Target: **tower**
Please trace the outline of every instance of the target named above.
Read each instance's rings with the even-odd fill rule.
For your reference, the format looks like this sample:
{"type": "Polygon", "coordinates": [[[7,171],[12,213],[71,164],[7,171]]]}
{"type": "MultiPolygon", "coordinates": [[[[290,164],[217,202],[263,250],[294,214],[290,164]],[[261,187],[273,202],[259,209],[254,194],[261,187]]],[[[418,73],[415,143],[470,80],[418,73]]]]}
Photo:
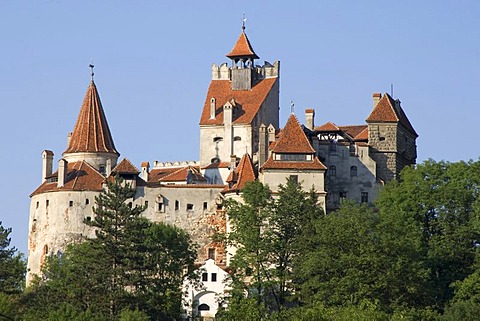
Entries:
{"type": "Polygon", "coordinates": [[[416,139],[418,135],[411,124],[401,106],[400,100],[394,100],[387,92],[383,96],[379,93],[373,93],[373,109],[366,120],[368,127],[368,140],[370,147],[370,155],[377,163],[377,177],[385,181],[389,181],[398,177],[398,175],[404,167],[415,163],[416,159],[416,139]]]}
{"type": "Polygon", "coordinates": [[[53,152],[47,150],[42,153],[42,183],[31,195],[28,252],[28,264],[27,285],[31,280],[33,275],[39,275],[46,256],[63,252],[67,244],[82,240],[86,236],[94,236],[94,230],[85,224],[84,220],[90,220],[92,216],[95,197],[101,192],[104,181],[116,164],[119,154],[115,147],[95,83],[93,79],[89,85],[73,131],[69,136],[68,146],[58,163],[58,170],[52,173],[53,152]]]}
{"type": "MultiPolygon", "coordinates": [[[[200,121],[200,166],[205,167],[213,163],[226,164],[230,161],[232,155],[242,155],[246,152],[252,156],[254,162],[258,162],[259,138],[259,129],[262,124],[266,126],[272,125],[278,129],[279,117],[279,74],[280,64],[277,60],[273,65],[267,62],[262,66],[255,65],[255,60],[260,58],[255,52],[245,32],[245,28],[243,25],[241,33],[231,51],[226,56],[232,61],[230,66],[225,63],[219,66],[212,64],[212,79],[209,87],[200,121]]],[[[226,177],[222,177],[222,183],[226,182],[226,177]]]]}

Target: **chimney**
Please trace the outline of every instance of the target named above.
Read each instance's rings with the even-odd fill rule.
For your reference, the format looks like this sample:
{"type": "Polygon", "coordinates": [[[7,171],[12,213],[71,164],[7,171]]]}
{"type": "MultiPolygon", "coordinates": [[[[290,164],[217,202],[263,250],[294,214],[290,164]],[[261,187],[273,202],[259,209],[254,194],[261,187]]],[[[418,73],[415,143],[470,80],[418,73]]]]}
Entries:
{"type": "Polygon", "coordinates": [[[274,142],[276,140],[275,137],[275,127],[271,124],[270,124],[267,129],[268,133],[268,140],[269,144],[270,142],[274,142]]]}
{"type": "Polygon", "coordinates": [[[374,109],[380,100],[382,96],[381,93],[373,93],[372,97],[373,99],[373,107],[374,109]]]}
{"type": "Polygon", "coordinates": [[[216,113],[216,100],[213,96],[210,101],[210,119],[215,119],[216,113]]]}
{"type": "Polygon", "coordinates": [[[230,158],[231,159],[230,164],[230,169],[231,171],[235,170],[236,166],[236,155],[231,155],[230,158]]]}
{"type": "Polygon", "coordinates": [[[46,181],[46,176],[51,176],[52,172],[52,167],[54,154],[52,151],[48,150],[44,150],[42,153],[42,183],[46,181]]]}
{"type": "Polygon", "coordinates": [[[314,129],[314,121],[315,113],[314,109],[306,109],[305,111],[306,127],[311,130],[313,131],[314,129]]]}
{"type": "Polygon", "coordinates": [[[63,158],[59,160],[58,172],[58,176],[57,187],[63,187],[65,183],[66,178],[68,169],[68,162],[64,159],[63,158]]]}
{"type": "Polygon", "coordinates": [[[105,175],[107,177],[109,177],[112,171],[112,161],[109,157],[106,162],[105,175]]]}
{"type": "Polygon", "coordinates": [[[143,162],[141,165],[141,178],[145,181],[147,182],[148,181],[149,169],[149,162],[143,162]]]}
{"type": "Polygon", "coordinates": [[[259,157],[259,162],[258,166],[261,167],[265,162],[267,158],[268,150],[268,138],[266,126],[262,123],[259,129],[259,149],[258,153],[259,157]]]}

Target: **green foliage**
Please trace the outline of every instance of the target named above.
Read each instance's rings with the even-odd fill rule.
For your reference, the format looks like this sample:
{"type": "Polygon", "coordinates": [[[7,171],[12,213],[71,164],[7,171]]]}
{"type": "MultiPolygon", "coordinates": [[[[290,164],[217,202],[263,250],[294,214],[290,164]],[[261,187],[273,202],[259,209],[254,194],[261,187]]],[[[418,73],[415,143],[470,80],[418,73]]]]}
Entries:
{"type": "Polygon", "coordinates": [[[12,228],[4,228],[0,220],[0,293],[13,294],[22,292],[26,265],[22,255],[18,253],[16,248],[10,246],[11,239],[9,237],[12,228]]]}
{"type": "Polygon", "coordinates": [[[129,203],[135,192],[119,178],[113,182],[107,182],[107,188],[96,198],[95,219],[86,223],[97,228],[96,233],[97,237],[78,244],[70,244],[62,255],[47,258],[43,271],[44,279],[38,278],[23,296],[22,303],[25,320],[114,320],[172,320],[180,316],[181,286],[183,279],[193,268],[196,250],[185,232],[175,227],[162,223],[154,223],[140,217],[143,207],[130,207],[129,203]]]}

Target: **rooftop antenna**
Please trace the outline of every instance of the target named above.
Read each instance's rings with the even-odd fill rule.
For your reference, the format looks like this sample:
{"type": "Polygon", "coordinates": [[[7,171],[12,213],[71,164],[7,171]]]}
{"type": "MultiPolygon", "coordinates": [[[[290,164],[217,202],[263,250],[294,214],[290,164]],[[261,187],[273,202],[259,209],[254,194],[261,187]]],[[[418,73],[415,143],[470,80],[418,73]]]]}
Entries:
{"type": "Polygon", "coordinates": [[[291,103],[291,113],[294,114],[294,102],[292,98],[291,103]]]}
{"type": "Polygon", "coordinates": [[[245,11],[243,14],[242,25],[242,30],[245,30],[246,26],[245,28],[245,24],[247,20],[247,19],[245,15],[245,11]]]}
{"type": "Polygon", "coordinates": [[[92,58],[91,63],[89,66],[91,70],[91,79],[93,82],[94,78],[94,67],[93,60],[92,58]]]}

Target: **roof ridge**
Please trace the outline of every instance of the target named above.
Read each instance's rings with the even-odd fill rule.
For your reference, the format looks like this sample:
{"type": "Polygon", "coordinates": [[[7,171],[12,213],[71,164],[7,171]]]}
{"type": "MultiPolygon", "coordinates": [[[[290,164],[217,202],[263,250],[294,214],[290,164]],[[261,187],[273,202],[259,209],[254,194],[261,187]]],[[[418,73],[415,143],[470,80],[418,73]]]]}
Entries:
{"type": "Polygon", "coordinates": [[[280,134],[279,138],[272,150],[273,152],[278,153],[306,153],[311,154],[315,153],[315,151],[308,140],[299,122],[297,117],[292,113],[286,123],[280,134]]]}

